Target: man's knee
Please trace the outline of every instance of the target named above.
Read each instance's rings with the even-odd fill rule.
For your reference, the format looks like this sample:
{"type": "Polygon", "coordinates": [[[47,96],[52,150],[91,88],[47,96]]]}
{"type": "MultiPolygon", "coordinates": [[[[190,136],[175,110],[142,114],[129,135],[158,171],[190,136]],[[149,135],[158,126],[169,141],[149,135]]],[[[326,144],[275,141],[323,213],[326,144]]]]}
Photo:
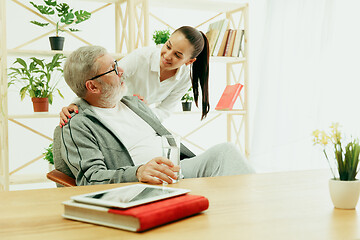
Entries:
{"type": "Polygon", "coordinates": [[[247,173],[254,173],[255,171],[251,165],[240,151],[238,147],[235,144],[227,142],[225,143],[219,144],[214,147],[214,155],[218,155],[217,159],[218,163],[224,167],[229,169],[229,171],[237,171],[242,174],[247,173]]]}
{"type": "Polygon", "coordinates": [[[234,143],[226,142],[224,143],[222,143],[215,146],[214,149],[215,154],[222,154],[222,155],[231,157],[232,156],[237,156],[242,158],[243,159],[245,158],[238,148],[234,143]]]}

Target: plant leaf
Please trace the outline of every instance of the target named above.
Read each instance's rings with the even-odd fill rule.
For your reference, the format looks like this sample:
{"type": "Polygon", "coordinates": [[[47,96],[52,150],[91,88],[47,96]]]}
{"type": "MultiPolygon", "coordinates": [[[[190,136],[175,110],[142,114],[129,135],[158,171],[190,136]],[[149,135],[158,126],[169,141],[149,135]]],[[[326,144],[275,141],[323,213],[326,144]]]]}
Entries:
{"type": "Polygon", "coordinates": [[[45,5],[52,6],[56,6],[57,4],[56,0],[45,0],[43,1],[47,4],[45,5]]]}
{"type": "Polygon", "coordinates": [[[64,97],[60,91],[59,89],[56,89],[60,97],[64,99],[64,97]]]}
{"type": "Polygon", "coordinates": [[[44,27],[50,24],[48,23],[41,23],[37,21],[30,21],[30,23],[32,23],[36,25],[42,27],[44,27]]]}
{"type": "Polygon", "coordinates": [[[72,32],[79,32],[81,30],[78,29],[70,28],[68,29],[72,32]]]}
{"type": "Polygon", "coordinates": [[[53,100],[53,95],[54,94],[50,93],[49,92],[48,97],[49,104],[52,104],[53,100]]]}
{"type": "Polygon", "coordinates": [[[79,10],[75,12],[76,20],[75,24],[76,23],[77,24],[87,20],[91,17],[91,13],[88,12],[83,10],[79,10]]]}
{"type": "Polygon", "coordinates": [[[23,100],[25,98],[27,90],[28,90],[29,86],[30,85],[26,86],[22,88],[21,88],[20,92],[21,100],[23,100]]]}
{"type": "Polygon", "coordinates": [[[75,17],[73,13],[72,12],[65,14],[63,17],[62,15],[61,22],[66,24],[67,25],[68,25],[74,22],[75,21],[75,17]]]}
{"type": "Polygon", "coordinates": [[[58,10],[58,15],[59,17],[63,17],[64,16],[70,12],[72,12],[72,8],[70,11],[70,6],[66,3],[61,3],[57,6],[56,7],[57,12],[58,10]]]}
{"type": "MultiPolygon", "coordinates": [[[[29,3],[32,4],[41,14],[48,15],[53,15],[55,12],[53,8],[47,6],[41,5],[36,5],[35,3],[31,2],[29,3]]],[[[47,3],[46,0],[45,3],[47,3]]],[[[56,1],[55,2],[56,4],[56,1]]]]}
{"type": "Polygon", "coordinates": [[[25,61],[23,59],[19,58],[17,58],[15,62],[14,61],[14,65],[16,63],[18,63],[23,66],[23,68],[27,69],[27,65],[25,61]]]}

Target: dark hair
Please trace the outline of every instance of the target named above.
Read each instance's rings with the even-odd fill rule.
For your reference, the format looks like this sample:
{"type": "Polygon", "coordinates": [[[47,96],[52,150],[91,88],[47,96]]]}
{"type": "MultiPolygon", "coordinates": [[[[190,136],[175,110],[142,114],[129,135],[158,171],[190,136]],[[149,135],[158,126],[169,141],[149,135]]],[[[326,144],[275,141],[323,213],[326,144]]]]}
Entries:
{"type": "Polygon", "coordinates": [[[200,84],[202,96],[202,115],[201,119],[204,119],[209,111],[210,108],[209,99],[208,81],[209,77],[209,44],[207,38],[204,33],[192,27],[188,26],[184,26],[179,28],[174,32],[180,31],[185,37],[193,46],[194,50],[191,58],[196,58],[196,61],[192,65],[190,76],[191,76],[192,86],[196,106],[198,106],[199,84],[200,84]]]}

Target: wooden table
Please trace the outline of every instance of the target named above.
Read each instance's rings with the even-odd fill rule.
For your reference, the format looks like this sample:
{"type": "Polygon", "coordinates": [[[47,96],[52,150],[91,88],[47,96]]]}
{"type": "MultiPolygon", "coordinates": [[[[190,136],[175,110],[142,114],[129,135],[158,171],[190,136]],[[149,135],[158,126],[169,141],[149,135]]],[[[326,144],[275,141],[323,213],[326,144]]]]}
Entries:
{"type": "Polygon", "coordinates": [[[0,239],[46,239],[50,240],[59,239],[150,239],[163,240],[184,239],[188,240],[197,239],[215,239],[219,240],[232,239],[284,239],[288,240],[297,239],[360,239],[360,227],[359,212],[355,210],[342,210],[333,208],[328,191],[328,180],[330,176],[327,170],[259,174],[249,175],[182,180],[178,183],[170,186],[181,188],[190,188],[192,194],[198,194],[206,196],[210,202],[210,208],[202,214],[156,228],[143,233],[134,233],[116,229],[63,219],[61,215],[63,211],[62,202],[74,195],[121,186],[127,184],[105,185],[51,189],[30,190],[7,192],[0,192],[0,239]]]}

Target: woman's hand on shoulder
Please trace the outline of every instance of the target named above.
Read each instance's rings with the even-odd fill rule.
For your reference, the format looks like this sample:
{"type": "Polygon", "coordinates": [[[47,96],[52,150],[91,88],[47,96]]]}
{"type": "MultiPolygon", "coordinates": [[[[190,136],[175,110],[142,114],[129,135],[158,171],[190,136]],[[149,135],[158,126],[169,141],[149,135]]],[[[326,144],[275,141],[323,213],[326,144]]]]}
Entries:
{"type": "Polygon", "coordinates": [[[140,100],[146,104],[147,104],[147,102],[144,97],[138,94],[133,94],[133,96],[137,96],[139,99],[140,100]]]}
{"type": "Polygon", "coordinates": [[[65,125],[71,117],[71,113],[73,112],[78,113],[78,108],[75,104],[71,104],[67,107],[63,107],[61,112],[60,113],[60,122],[59,126],[61,127],[65,125]]]}

